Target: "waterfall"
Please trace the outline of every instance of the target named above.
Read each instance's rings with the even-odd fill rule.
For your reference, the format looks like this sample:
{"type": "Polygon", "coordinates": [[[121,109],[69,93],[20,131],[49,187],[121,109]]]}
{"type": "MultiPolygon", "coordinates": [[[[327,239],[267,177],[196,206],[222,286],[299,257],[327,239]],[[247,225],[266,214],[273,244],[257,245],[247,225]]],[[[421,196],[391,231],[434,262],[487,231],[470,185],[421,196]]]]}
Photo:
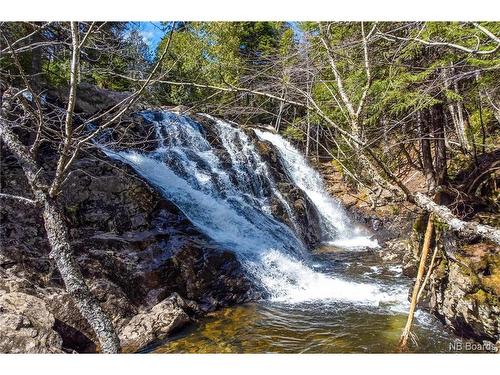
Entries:
{"type": "MultiPolygon", "coordinates": [[[[352,282],[325,274],[316,269],[306,248],[293,229],[273,216],[270,206],[273,199],[279,200],[293,219],[293,211],[276,186],[266,163],[256,149],[250,138],[240,127],[205,115],[214,122],[209,131],[216,134],[217,146],[207,139],[207,129],[189,117],[166,112],[144,112],[143,117],[155,127],[158,146],[154,151],[142,152],[135,150],[114,150],[102,145],[104,152],[110,157],[128,164],[168,199],[174,203],[198,229],[223,247],[234,251],[250,276],[269,293],[271,299],[291,303],[309,301],[340,301],[373,305],[394,300],[393,296],[378,285],[352,282]]],[[[258,136],[271,142],[279,152],[289,176],[295,184],[307,194],[320,213],[326,240],[338,245],[373,246],[377,244],[358,233],[340,206],[325,193],[320,176],[313,170],[293,147],[278,135],[256,130],[258,136]]]]}
{"type": "Polygon", "coordinates": [[[311,168],[304,157],[287,141],[277,134],[263,131],[255,128],[255,132],[261,140],[270,141],[279,152],[285,168],[290,177],[297,186],[304,191],[314,204],[321,216],[322,230],[325,242],[337,246],[342,247],[361,248],[366,247],[375,248],[379,245],[376,240],[371,240],[368,236],[361,234],[362,230],[354,225],[341,206],[337,201],[327,194],[323,181],[318,172],[311,168]]]}

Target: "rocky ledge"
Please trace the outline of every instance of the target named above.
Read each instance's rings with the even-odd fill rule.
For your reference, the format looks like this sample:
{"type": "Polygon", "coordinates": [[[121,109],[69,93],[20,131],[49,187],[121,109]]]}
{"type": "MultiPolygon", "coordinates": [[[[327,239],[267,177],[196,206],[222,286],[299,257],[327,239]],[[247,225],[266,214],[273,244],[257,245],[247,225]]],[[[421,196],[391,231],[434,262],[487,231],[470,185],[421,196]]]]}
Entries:
{"type": "MultiPolygon", "coordinates": [[[[216,246],[195,228],[181,212],[135,175],[133,171],[124,165],[111,165],[102,154],[102,159],[81,158],[75,167],[86,172],[72,174],[60,199],[64,204],[74,252],[89,286],[113,321],[118,330],[124,351],[135,351],[147,344],[165,337],[178,328],[208,311],[257,298],[261,295],[251,284],[233,253],[216,246]]],[[[49,249],[44,230],[42,218],[36,209],[20,205],[13,201],[6,201],[0,210],[0,240],[2,244],[0,255],[0,352],[93,352],[99,350],[93,332],[77,310],[49,256],[49,249]]],[[[30,196],[22,171],[4,149],[2,155],[2,192],[30,196]]]]}
{"type": "MultiPolygon", "coordinates": [[[[470,338],[480,342],[486,340],[500,345],[500,255],[498,247],[494,244],[486,242],[469,242],[459,238],[454,234],[438,223],[436,227],[435,241],[431,246],[431,255],[434,251],[434,264],[426,286],[422,295],[420,305],[433,313],[460,336],[470,338]]],[[[410,238],[406,241],[407,249],[403,271],[405,275],[412,277],[416,275],[418,264],[418,255],[421,248],[427,215],[421,215],[416,221],[410,238]]]]}

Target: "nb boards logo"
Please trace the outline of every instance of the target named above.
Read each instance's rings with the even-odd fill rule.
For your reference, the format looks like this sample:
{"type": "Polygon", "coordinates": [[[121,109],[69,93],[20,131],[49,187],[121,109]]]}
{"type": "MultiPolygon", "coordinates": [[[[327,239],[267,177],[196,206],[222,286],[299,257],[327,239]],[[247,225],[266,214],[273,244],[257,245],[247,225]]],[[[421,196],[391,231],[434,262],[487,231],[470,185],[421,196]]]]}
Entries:
{"type": "Polygon", "coordinates": [[[449,352],[471,352],[486,353],[484,352],[499,353],[499,347],[495,345],[495,344],[491,342],[485,341],[483,343],[471,342],[454,341],[449,344],[449,352]]]}

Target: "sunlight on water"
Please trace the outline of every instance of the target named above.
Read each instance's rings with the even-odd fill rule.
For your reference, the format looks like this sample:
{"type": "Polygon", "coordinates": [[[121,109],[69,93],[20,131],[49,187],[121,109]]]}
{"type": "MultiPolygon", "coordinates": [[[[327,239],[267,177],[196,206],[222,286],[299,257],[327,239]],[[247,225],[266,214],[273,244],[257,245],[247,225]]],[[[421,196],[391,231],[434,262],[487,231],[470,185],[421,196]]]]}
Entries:
{"type": "MultiPolygon", "coordinates": [[[[381,312],[369,307],[349,307],[333,304],[322,305],[286,304],[271,302],[261,302],[237,306],[218,311],[205,318],[198,326],[183,330],[155,350],[159,353],[396,353],[401,332],[406,322],[406,314],[381,312]]],[[[409,351],[423,353],[448,353],[452,350],[450,344],[465,341],[442,329],[439,322],[429,314],[420,312],[413,328],[419,346],[412,346],[409,351]],[[421,320],[426,320],[422,325],[421,320]]]]}
{"type": "Polygon", "coordinates": [[[359,249],[368,248],[378,248],[380,247],[377,240],[371,239],[365,236],[357,236],[349,238],[341,238],[331,241],[327,241],[325,244],[343,248],[350,248],[354,249],[361,248],[359,249]]]}
{"type": "Polygon", "coordinates": [[[373,306],[390,305],[397,308],[403,308],[407,305],[406,298],[407,294],[405,287],[398,290],[384,290],[379,286],[375,284],[359,283],[331,277],[323,273],[315,271],[302,262],[292,258],[276,250],[270,250],[262,256],[261,262],[257,263],[246,262],[246,265],[250,272],[259,276],[262,283],[272,296],[271,301],[290,303],[314,302],[321,301],[325,303],[336,301],[373,306]]]}
{"type": "Polygon", "coordinates": [[[273,144],[279,152],[288,174],[295,184],[305,192],[317,208],[321,216],[323,228],[324,240],[340,247],[365,247],[374,248],[378,247],[377,241],[361,235],[356,227],[351,221],[339,203],[327,193],[322,179],[318,172],[313,169],[299,151],[278,134],[255,129],[254,131],[260,139],[267,141],[273,144]]]}
{"type": "MultiPolygon", "coordinates": [[[[214,121],[214,128],[224,149],[231,161],[230,165],[224,163],[219,154],[207,140],[203,127],[188,117],[165,112],[159,116],[148,113],[144,115],[155,127],[159,146],[152,152],[123,151],[103,150],[111,157],[129,164],[152,185],[156,187],[171,201],[205,234],[223,246],[233,250],[249,273],[261,287],[265,289],[272,300],[293,303],[324,300],[339,301],[376,306],[383,304],[401,304],[406,298],[398,291],[391,291],[380,285],[348,281],[324,273],[314,267],[303,244],[289,227],[272,216],[269,203],[272,196],[278,198],[293,219],[293,212],[273,180],[266,164],[247,135],[239,128],[221,120],[204,115],[214,121]]],[[[323,183],[318,173],[311,168],[297,150],[278,135],[255,130],[259,137],[271,141],[279,152],[290,179],[307,194],[321,215],[324,239],[340,247],[351,248],[377,248],[377,242],[361,234],[345,213],[339,203],[325,193],[323,183]]]]}

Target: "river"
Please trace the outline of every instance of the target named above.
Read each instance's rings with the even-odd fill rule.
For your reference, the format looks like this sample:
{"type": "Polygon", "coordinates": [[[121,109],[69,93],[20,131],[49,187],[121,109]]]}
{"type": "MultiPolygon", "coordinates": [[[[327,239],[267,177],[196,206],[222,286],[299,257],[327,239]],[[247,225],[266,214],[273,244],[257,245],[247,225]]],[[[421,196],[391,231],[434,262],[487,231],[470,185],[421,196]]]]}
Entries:
{"type": "MultiPolygon", "coordinates": [[[[238,125],[203,115],[212,125],[212,137],[200,122],[174,112],[144,112],[143,117],[154,126],[158,145],[153,151],[103,149],[109,156],[127,163],[168,199],[178,206],[198,229],[223,247],[234,251],[250,278],[266,293],[263,300],[215,312],[169,339],[164,345],[147,349],[159,352],[193,352],[197,353],[230,352],[241,353],[281,352],[303,353],[395,352],[408,310],[407,296],[411,281],[402,275],[400,264],[383,258],[384,250],[370,232],[353,221],[338,202],[326,193],[323,180],[296,148],[279,135],[269,131],[254,129],[252,137],[238,125]],[[311,249],[300,236],[304,220],[281,188],[283,181],[277,181],[272,172],[273,168],[256,147],[256,139],[274,147],[288,184],[301,192],[317,212],[321,246],[311,249]],[[272,206],[279,204],[289,219],[286,223],[273,213],[272,206]]],[[[446,330],[437,319],[419,310],[415,321],[413,350],[419,352],[448,352],[452,342],[459,339],[446,330]]]]}

